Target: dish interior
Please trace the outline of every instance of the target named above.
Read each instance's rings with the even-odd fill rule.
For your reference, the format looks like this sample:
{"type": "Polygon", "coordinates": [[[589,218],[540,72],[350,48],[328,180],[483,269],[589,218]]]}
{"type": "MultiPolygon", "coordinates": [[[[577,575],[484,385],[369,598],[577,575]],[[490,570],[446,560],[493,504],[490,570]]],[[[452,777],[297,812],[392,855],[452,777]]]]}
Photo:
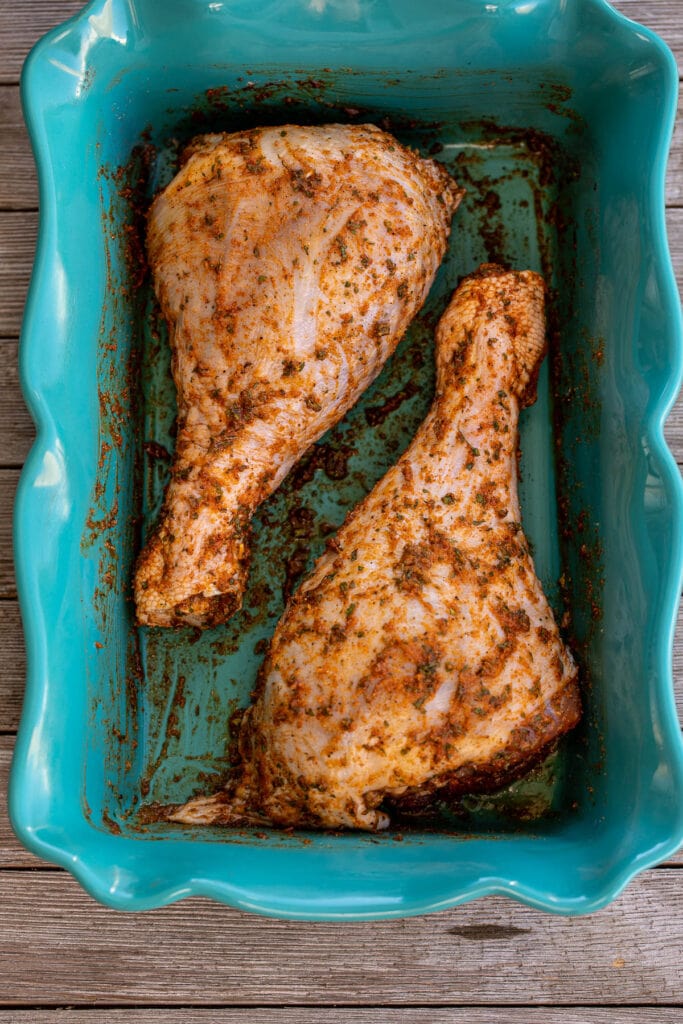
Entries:
{"type": "Polygon", "coordinates": [[[23,388],[40,428],[18,490],[15,535],[17,574],[29,656],[26,703],[12,770],[9,810],[17,832],[31,849],[67,867],[104,903],[138,910],[196,893],[262,913],[304,918],[394,917],[436,909],[487,893],[504,893],[546,909],[576,914],[605,905],[636,872],[668,856],[683,836],[683,751],[671,690],[671,640],[683,562],[683,491],[660,430],[682,372],[680,310],[666,249],[662,185],[677,81],[671,57],[659,41],[619,17],[603,0],[414,1],[410,0],[231,0],[230,4],[175,0],[93,0],[77,18],[42,41],[27,62],[22,92],[41,173],[41,233],[21,348],[23,388]],[[185,829],[161,821],[157,807],[218,786],[229,767],[229,715],[246,701],[287,588],[315,557],[328,535],[406,445],[430,402],[433,327],[458,279],[487,258],[542,271],[548,281],[550,357],[541,377],[537,403],[524,413],[520,448],[523,516],[539,572],[581,666],[584,718],[548,763],[501,795],[473,798],[380,836],[185,829]],[[227,626],[205,634],[136,630],[130,594],[133,561],[159,505],[173,442],[174,400],[167,345],[142,261],[144,217],[152,194],[173,174],[181,145],[195,133],[272,123],[384,122],[402,140],[446,162],[469,193],[455,220],[449,252],[426,306],[382,375],[345,420],[319,443],[257,515],[251,580],[243,611],[227,626]]]}
{"type": "MultiPolygon", "coordinates": [[[[130,94],[121,140],[101,139],[99,178],[107,255],[107,298],[98,347],[100,450],[82,549],[91,566],[83,607],[91,606],[104,641],[94,654],[88,763],[84,794],[94,823],[135,836],[180,828],[156,822],[156,808],[220,786],[231,766],[230,716],[248,701],[268,640],[290,593],[349,511],[405,449],[429,407],[433,390],[433,330],[459,278],[487,260],[542,271],[549,286],[549,354],[540,377],[537,402],[521,415],[520,492],[525,530],[532,543],[537,571],[580,660],[586,698],[585,721],[541,767],[500,793],[468,797],[421,820],[397,822],[404,833],[429,829],[474,832],[555,829],[570,810],[596,801],[588,792],[600,785],[596,737],[605,726],[594,690],[595,664],[589,653],[602,615],[601,556],[594,512],[580,495],[580,459],[572,449],[571,422],[577,402],[582,406],[581,450],[599,445],[604,340],[597,336],[591,309],[577,297],[597,258],[589,229],[597,216],[593,152],[586,127],[562,82],[492,74],[473,79],[457,74],[386,76],[327,72],[312,77],[254,68],[183,97],[176,88],[154,98],[165,110],[144,133],[130,94]],[[206,631],[135,629],[129,593],[133,559],[160,506],[173,447],[175,401],[166,331],[144,265],[144,214],[154,193],[174,175],[183,144],[200,131],[234,130],[263,123],[322,123],[326,121],[374,122],[390,129],[403,142],[445,163],[468,193],[454,220],[449,250],[426,304],[379,378],[341,422],[320,440],[255,515],[251,574],[242,610],[226,625],[206,631]],[[571,525],[583,514],[580,531],[571,525]]],[[[229,838],[225,831],[189,830],[197,839],[229,838]]]]}

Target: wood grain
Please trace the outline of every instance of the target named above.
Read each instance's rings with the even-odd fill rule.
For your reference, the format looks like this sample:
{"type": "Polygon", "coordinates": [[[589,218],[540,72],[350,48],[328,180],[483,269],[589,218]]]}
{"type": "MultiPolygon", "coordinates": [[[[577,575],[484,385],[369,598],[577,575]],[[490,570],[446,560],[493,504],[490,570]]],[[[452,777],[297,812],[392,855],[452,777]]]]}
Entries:
{"type": "Polygon", "coordinates": [[[11,761],[14,745],[14,737],[0,735],[0,869],[40,867],[45,868],[45,862],[36,857],[22,846],[14,835],[9,821],[7,807],[7,791],[11,761]]]}
{"type": "Polygon", "coordinates": [[[0,404],[0,468],[21,466],[27,454],[35,434],[33,423],[23,400],[19,385],[17,353],[18,345],[16,339],[0,338],[0,393],[2,397],[0,404]]]}
{"type": "Polygon", "coordinates": [[[660,34],[672,51],[680,68],[683,64],[683,22],[681,18],[681,9],[679,0],[611,0],[612,6],[628,17],[660,34]]]}
{"type": "Polygon", "coordinates": [[[676,631],[674,639],[672,669],[677,710],[679,721],[683,728],[683,602],[679,608],[676,631]]]}
{"type": "Polygon", "coordinates": [[[38,204],[38,193],[35,169],[30,143],[24,126],[18,86],[0,86],[0,134],[2,141],[0,148],[0,209],[6,210],[29,209],[36,208],[38,204]]]}
{"type": "MultiPolygon", "coordinates": [[[[119,915],[95,905],[64,872],[43,869],[12,837],[3,803],[13,739],[0,735],[0,1006],[0,1024],[214,1024],[276,1024],[469,1024],[673,1024],[683,1020],[683,872],[666,867],[639,877],[609,909],[586,919],[553,918],[497,898],[429,917],[391,923],[347,926],[299,924],[258,919],[197,900],[144,915],[119,915]],[[157,1009],[136,1008],[133,1004],[157,1004],[157,1009]]],[[[0,467],[21,463],[33,430],[18,393],[13,341],[18,331],[35,238],[37,192],[30,148],[21,123],[17,77],[28,47],[46,30],[81,8],[81,0],[20,0],[0,6],[0,83],[0,136],[0,339],[0,467]]],[[[23,650],[17,605],[13,600],[0,600],[0,731],[16,728],[24,676],[23,650]]],[[[680,0],[618,0],[614,6],[662,34],[683,64],[683,20],[680,0]]],[[[8,517],[16,474],[0,471],[0,595],[14,594],[8,517]]],[[[667,200],[671,207],[683,206],[683,121],[679,118],[669,168],[667,200]]],[[[668,213],[671,244],[681,284],[683,277],[683,209],[668,213]]],[[[677,406],[666,431],[676,455],[683,462],[683,406],[677,406]]],[[[681,617],[674,654],[680,711],[683,706],[683,621],[681,617]]]]}
{"type": "Polygon", "coordinates": [[[683,122],[679,116],[675,124],[670,153],[667,174],[666,203],[670,206],[683,206],[683,122]]]}
{"type": "Polygon", "coordinates": [[[673,408],[666,423],[664,432],[667,443],[678,462],[679,466],[683,463],[683,395],[676,403],[673,408]]]}
{"type": "Polygon", "coordinates": [[[465,1005],[508,1004],[675,1004],[681,997],[680,921],[683,910],[683,889],[680,871],[662,868],[634,881],[623,896],[599,913],[581,918],[556,918],[497,897],[437,914],[405,920],[343,925],[264,920],[197,899],[143,914],[125,915],[98,906],[63,872],[0,872],[0,904],[3,920],[0,941],[0,1004],[60,1005],[64,1003],[180,1005],[367,1004],[465,1005]]]}
{"type": "Polygon", "coordinates": [[[289,1024],[382,1024],[389,1021],[393,1024],[681,1024],[681,1009],[676,1007],[639,1008],[523,1008],[501,1007],[482,1008],[454,1007],[392,1008],[390,1018],[376,1008],[313,1008],[288,1006],[271,1009],[239,1008],[192,1008],[140,1009],[135,1007],[123,1009],[61,1009],[0,1012],[0,1024],[282,1024],[284,1019],[289,1024]]]}
{"type": "Polygon", "coordinates": [[[0,233],[0,337],[16,337],[19,333],[34,254],[38,218],[36,212],[13,211],[2,213],[2,229],[0,233]]]}
{"type": "Polygon", "coordinates": [[[0,83],[18,83],[22,65],[31,47],[45,32],[78,12],[84,5],[82,0],[18,0],[12,3],[4,3],[0,5],[0,83]]]}
{"type": "Polygon", "coordinates": [[[0,735],[0,869],[34,867],[45,867],[45,864],[22,846],[15,837],[8,819],[7,804],[7,790],[11,760],[14,744],[14,737],[0,735]]]}
{"type": "Polygon", "coordinates": [[[11,519],[13,502],[19,475],[17,470],[0,469],[0,598],[16,598],[16,584],[14,576],[12,545],[12,530],[11,519]]]}
{"type": "Polygon", "coordinates": [[[18,604],[13,600],[0,601],[0,732],[14,731],[18,726],[26,671],[23,635],[18,604]]]}

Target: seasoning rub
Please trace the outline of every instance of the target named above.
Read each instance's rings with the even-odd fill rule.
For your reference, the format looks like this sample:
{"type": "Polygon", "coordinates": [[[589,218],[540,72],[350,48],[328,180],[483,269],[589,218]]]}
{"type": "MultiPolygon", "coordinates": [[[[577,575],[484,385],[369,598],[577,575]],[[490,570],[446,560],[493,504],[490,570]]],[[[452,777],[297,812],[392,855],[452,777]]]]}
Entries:
{"type": "Polygon", "coordinates": [[[461,282],[436,332],[437,389],[432,408],[407,451],[349,517],[288,606],[276,630],[260,675],[255,704],[244,713],[239,739],[241,769],[228,791],[192,801],[173,815],[174,821],[228,823],[258,817],[278,824],[379,829],[388,826],[391,806],[414,806],[439,792],[456,793],[498,788],[530,768],[581,717],[577,672],[538,580],[521,523],[517,487],[518,414],[521,406],[534,401],[536,378],[545,347],[544,284],[539,275],[486,265],[461,282]]]}

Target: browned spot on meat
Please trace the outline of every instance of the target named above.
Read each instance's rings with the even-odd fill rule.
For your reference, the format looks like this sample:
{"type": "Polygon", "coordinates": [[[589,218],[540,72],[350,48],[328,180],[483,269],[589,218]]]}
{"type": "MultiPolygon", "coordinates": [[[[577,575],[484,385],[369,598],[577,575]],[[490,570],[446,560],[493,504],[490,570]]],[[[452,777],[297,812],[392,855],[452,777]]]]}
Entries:
{"type": "Polygon", "coordinates": [[[418,593],[428,580],[428,572],[432,564],[433,558],[431,548],[426,544],[406,544],[400,557],[394,568],[394,576],[398,588],[407,593],[418,593]]]}
{"type": "Polygon", "coordinates": [[[494,610],[495,614],[503,629],[506,635],[514,635],[522,633],[528,633],[530,629],[530,622],[528,614],[523,608],[513,609],[503,602],[500,602],[494,610]]]}
{"type": "Polygon", "coordinates": [[[411,464],[408,460],[404,460],[401,464],[401,472],[403,477],[406,484],[410,486],[413,481],[413,472],[411,464]]]}
{"type": "Polygon", "coordinates": [[[491,680],[499,676],[509,659],[512,648],[512,644],[508,641],[499,645],[495,652],[485,656],[482,660],[477,674],[480,679],[484,679],[491,680]]]}
{"type": "Polygon", "coordinates": [[[387,701],[401,706],[407,695],[417,710],[421,709],[432,694],[438,681],[437,671],[442,655],[440,647],[427,637],[421,640],[406,640],[392,635],[378,653],[359,683],[359,690],[366,693],[367,699],[377,703],[382,693],[387,701]]]}

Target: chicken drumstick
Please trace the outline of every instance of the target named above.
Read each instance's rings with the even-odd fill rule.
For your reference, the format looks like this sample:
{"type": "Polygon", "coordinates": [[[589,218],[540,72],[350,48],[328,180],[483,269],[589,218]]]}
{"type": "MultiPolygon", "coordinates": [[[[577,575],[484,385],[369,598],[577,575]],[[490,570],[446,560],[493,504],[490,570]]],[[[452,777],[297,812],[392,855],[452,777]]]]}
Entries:
{"type": "Polygon", "coordinates": [[[154,202],[148,219],[148,253],[160,306],[169,326],[178,403],[178,431],[172,475],[159,522],[138,559],[134,592],[139,623],[166,626],[182,623],[204,627],[224,621],[240,607],[248,567],[250,519],[257,505],[272,493],[309,445],[340,419],[378,373],[426,297],[445,251],[451,220],[462,194],[443,167],[408,150],[374,125],[287,126],[200,137],[191,145],[181,171],[154,202]]]}
{"type": "Polygon", "coordinates": [[[544,349],[544,285],[539,275],[486,265],[462,282],[438,326],[436,337],[437,387],[433,406],[408,450],[352,513],[290,603],[275,632],[259,678],[256,702],[244,713],[239,738],[241,772],[228,791],[192,801],[172,816],[176,821],[229,823],[257,814],[276,824],[380,829],[390,822],[381,802],[412,802],[446,787],[451,793],[495,788],[515,778],[579,720],[580,702],[575,663],[563,642],[537,576],[520,521],[516,457],[519,407],[534,400],[536,376],[544,349]]]}

